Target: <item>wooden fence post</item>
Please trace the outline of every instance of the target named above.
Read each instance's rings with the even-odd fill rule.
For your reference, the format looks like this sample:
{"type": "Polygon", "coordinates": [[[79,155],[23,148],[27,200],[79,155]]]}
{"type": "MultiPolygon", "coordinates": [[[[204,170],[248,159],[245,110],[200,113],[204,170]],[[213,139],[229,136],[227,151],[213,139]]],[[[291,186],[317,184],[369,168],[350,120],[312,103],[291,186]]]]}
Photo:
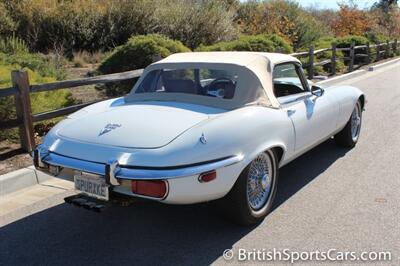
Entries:
{"type": "Polygon", "coordinates": [[[385,58],[389,58],[390,56],[390,47],[389,40],[387,40],[386,43],[386,45],[385,58]]]}
{"type": "Polygon", "coordinates": [[[309,60],[308,65],[309,63],[308,68],[308,79],[312,80],[314,76],[314,46],[311,46],[309,49],[309,60]]]}
{"type": "Polygon", "coordinates": [[[331,69],[332,75],[335,75],[336,73],[336,43],[332,43],[331,46],[332,44],[332,50],[331,65],[331,69]]]}
{"type": "Polygon", "coordinates": [[[367,62],[365,63],[370,64],[371,62],[371,57],[370,48],[370,44],[369,41],[366,45],[367,62]]]}
{"type": "Polygon", "coordinates": [[[378,43],[376,47],[376,54],[377,52],[376,57],[376,61],[379,61],[380,59],[380,55],[381,57],[380,53],[381,55],[380,50],[380,43],[378,43]]]}
{"type": "Polygon", "coordinates": [[[26,71],[20,71],[12,71],[11,76],[13,86],[18,90],[18,93],[15,97],[16,108],[17,118],[23,122],[23,125],[19,127],[19,133],[21,145],[21,148],[26,151],[30,152],[34,149],[35,145],[34,133],[32,117],[30,97],[30,88],[28,74],[26,71]]]}
{"type": "Polygon", "coordinates": [[[397,54],[397,39],[395,39],[393,45],[393,51],[395,57],[397,54]]]}
{"type": "Polygon", "coordinates": [[[355,43],[353,42],[352,41],[350,48],[349,59],[348,72],[352,72],[354,68],[354,59],[355,55],[354,50],[355,43]]]}

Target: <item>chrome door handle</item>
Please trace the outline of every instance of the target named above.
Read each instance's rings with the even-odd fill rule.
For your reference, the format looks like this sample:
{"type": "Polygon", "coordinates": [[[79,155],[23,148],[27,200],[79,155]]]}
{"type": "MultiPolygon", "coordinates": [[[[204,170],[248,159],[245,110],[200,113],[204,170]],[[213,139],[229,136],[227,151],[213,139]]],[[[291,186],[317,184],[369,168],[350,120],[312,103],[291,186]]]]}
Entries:
{"type": "Polygon", "coordinates": [[[297,110],[290,109],[288,110],[287,111],[288,116],[289,116],[293,115],[296,111],[297,110]]]}

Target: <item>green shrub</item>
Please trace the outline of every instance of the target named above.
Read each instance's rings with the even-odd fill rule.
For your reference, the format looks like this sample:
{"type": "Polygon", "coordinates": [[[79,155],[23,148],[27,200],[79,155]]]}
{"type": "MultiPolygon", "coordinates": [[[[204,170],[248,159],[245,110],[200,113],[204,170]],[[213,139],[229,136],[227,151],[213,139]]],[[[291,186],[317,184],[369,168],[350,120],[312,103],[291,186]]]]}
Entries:
{"type": "Polygon", "coordinates": [[[283,38],[275,34],[268,34],[263,36],[265,36],[265,37],[273,42],[276,48],[276,51],[278,51],[282,53],[292,53],[293,51],[293,49],[289,42],[287,41],[283,38]]]}
{"type": "Polygon", "coordinates": [[[10,54],[0,53],[0,62],[7,65],[14,65],[18,66],[22,68],[27,68],[32,70],[36,72],[41,76],[46,77],[53,77],[58,80],[65,79],[66,75],[64,70],[56,67],[52,63],[49,58],[43,55],[39,54],[24,53],[10,54]]]}
{"type": "Polygon", "coordinates": [[[200,46],[196,51],[248,51],[271,52],[275,52],[290,53],[293,51],[290,45],[282,38],[276,35],[270,34],[271,35],[261,34],[259,35],[244,35],[235,40],[227,42],[220,42],[213,45],[207,46],[200,46]]]}
{"type": "MultiPolygon", "coordinates": [[[[36,54],[20,53],[22,54],[8,54],[0,53],[0,88],[8,87],[12,86],[11,81],[11,71],[22,69],[28,71],[29,79],[31,84],[52,82],[57,79],[57,75],[60,71],[57,69],[45,59],[36,54]]],[[[71,95],[69,91],[65,90],[58,90],[58,91],[34,93],[31,94],[32,113],[37,113],[51,110],[66,106],[72,103],[71,95]]],[[[14,98],[12,97],[7,97],[5,98],[0,98],[0,120],[3,121],[16,118],[14,98]]],[[[16,140],[18,136],[16,128],[11,130],[3,131],[0,132],[0,140],[8,139],[11,140],[16,140]]],[[[44,125],[50,122],[43,122],[44,125]]]]}
{"type": "MultiPolygon", "coordinates": [[[[369,41],[372,44],[376,44],[385,43],[388,41],[393,41],[393,38],[388,37],[378,33],[372,31],[365,33],[365,36],[369,41]]],[[[377,50],[374,46],[374,48],[371,47],[369,52],[375,56],[375,58],[377,57],[376,52],[377,54],[377,50]]],[[[391,54],[393,54],[392,51],[391,54]]],[[[392,50],[392,47],[391,48],[392,50]]]]}
{"type": "Polygon", "coordinates": [[[228,42],[220,42],[213,45],[207,46],[200,46],[196,51],[261,51],[273,51],[275,47],[272,41],[258,35],[256,36],[243,36],[236,40],[228,42]]]}
{"type": "MultiPolygon", "coordinates": [[[[127,43],[116,48],[100,65],[98,69],[99,73],[103,74],[107,74],[126,71],[143,68],[147,66],[153,62],[155,56],[159,55],[163,58],[168,56],[171,54],[181,52],[187,52],[191,51],[180,42],[172,40],[164,36],[156,34],[151,34],[149,35],[141,35],[130,38],[127,43]]],[[[99,87],[99,89],[104,89],[107,96],[114,96],[121,95],[127,93],[132,87],[136,81],[125,81],[118,84],[112,84],[99,87]]]]}
{"type": "Polygon", "coordinates": [[[16,28],[16,24],[12,17],[10,15],[7,9],[5,4],[0,2],[0,37],[10,36],[15,30],[16,28]]]}
{"type": "Polygon", "coordinates": [[[338,48],[341,48],[350,47],[351,43],[354,42],[356,46],[361,45],[366,45],[369,41],[366,37],[354,35],[350,35],[341,37],[335,39],[338,48]]]}
{"type": "Polygon", "coordinates": [[[21,39],[12,35],[14,36],[10,36],[0,39],[0,52],[9,54],[28,53],[29,51],[27,46],[25,42],[21,39]]]}
{"type": "Polygon", "coordinates": [[[386,42],[387,40],[391,41],[391,39],[390,38],[374,32],[367,32],[365,35],[365,36],[369,41],[369,42],[373,44],[386,42]]]}
{"type": "Polygon", "coordinates": [[[233,22],[236,15],[235,1],[229,0],[209,0],[205,1],[189,0],[177,0],[173,1],[167,0],[158,0],[154,15],[158,19],[156,24],[158,29],[157,32],[176,40],[179,40],[187,46],[192,49],[196,48],[201,44],[209,45],[219,41],[224,41],[231,40],[237,37],[238,31],[234,22],[233,22]]]}
{"type": "Polygon", "coordinates": [[[323,37],[314,42],[313,44],[316,50],[317,49],[327,48],[331,47],[332,43],[336,42],[335,38],[330,36],[325,36],[327,37],[323,37]]]}

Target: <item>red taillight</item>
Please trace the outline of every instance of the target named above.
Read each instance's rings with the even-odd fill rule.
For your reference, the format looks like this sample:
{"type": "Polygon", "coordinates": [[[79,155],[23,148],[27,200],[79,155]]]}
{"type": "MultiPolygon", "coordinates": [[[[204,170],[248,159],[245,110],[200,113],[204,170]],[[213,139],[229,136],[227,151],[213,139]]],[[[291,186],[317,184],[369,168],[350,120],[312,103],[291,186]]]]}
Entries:
{"type": "Polygon", "coordinates": [[[149,181],[145,180],[132,180],[131,183],[131,189],[133,193],[146,196],[157,198],[163,198],[166,196],[167,190],[167,185],[165,181],[157,180],[153,180],[149,181]]]}
{"type": "Polygon", "coordinates": [[[209,182],[215,179],[216,179],[217,175],[216,176],[216,172],[215,170],[213,171],[201,174],[199,177],[199,181],[204,183],[205,182],[209,182]]]}

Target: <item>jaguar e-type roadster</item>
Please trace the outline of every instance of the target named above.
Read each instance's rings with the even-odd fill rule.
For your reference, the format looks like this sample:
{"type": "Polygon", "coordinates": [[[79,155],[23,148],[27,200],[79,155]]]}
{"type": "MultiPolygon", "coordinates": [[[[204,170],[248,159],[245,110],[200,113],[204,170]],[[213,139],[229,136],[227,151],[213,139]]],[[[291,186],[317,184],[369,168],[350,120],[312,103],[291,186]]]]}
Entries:
{"type": "Polygon", "coordinates": [[[324,89],[307,80],[303,72],[300,61],[289,55],[270,53],[246,52],[193,52],[174,54],[147,67],[129,94],[123,97],[94,104],[72,114],[54,127],[34,151],[34,163],[37,169],[57,175],[66,170],[74,181],[76,190],[93,201],[86,201],[78,197],[74,202],[90,208],[97,208],[113,195],[144,198],[170,204],[189,204],[217,200],[241,224],[253,224],[261,222],[270,210],[276,193],[279,168],[332,136],[340,146],[353,147],[357,143],[360,133],[362,113],[366,100],[360,89],[348,86],[332,86],[324,89]]]}

